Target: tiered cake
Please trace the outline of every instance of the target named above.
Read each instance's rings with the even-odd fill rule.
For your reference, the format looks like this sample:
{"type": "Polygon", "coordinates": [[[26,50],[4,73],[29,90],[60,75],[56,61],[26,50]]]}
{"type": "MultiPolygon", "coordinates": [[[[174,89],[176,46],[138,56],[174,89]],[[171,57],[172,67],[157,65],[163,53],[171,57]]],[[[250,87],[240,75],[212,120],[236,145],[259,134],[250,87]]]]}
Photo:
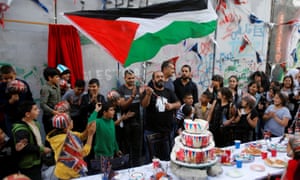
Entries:
{"type": "Polygon", "coordinates": [[[210,166],[216,163],[217,161],[214,150],[215,145],[212,134],[208,129],[208,122],[204,120],[198,119],[194,120],[194,121],[186,119],[184,121],[184,125],[185,129],[180,136],[175,138],[175,144],[172,150],[171,156],[171,160],[175,163],[181,165],[191,167],[205,167],[210,166]]]}

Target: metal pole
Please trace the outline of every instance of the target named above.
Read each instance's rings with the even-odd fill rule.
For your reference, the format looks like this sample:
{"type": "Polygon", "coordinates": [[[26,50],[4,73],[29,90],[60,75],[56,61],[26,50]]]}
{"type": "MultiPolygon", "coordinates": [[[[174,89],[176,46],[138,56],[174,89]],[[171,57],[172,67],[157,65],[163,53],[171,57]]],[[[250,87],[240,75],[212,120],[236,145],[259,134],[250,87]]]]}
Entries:
{"type": "Polygon", "coordinates": [[[54,23],[57,24],[57,0],[54,0],[54,23]]]}

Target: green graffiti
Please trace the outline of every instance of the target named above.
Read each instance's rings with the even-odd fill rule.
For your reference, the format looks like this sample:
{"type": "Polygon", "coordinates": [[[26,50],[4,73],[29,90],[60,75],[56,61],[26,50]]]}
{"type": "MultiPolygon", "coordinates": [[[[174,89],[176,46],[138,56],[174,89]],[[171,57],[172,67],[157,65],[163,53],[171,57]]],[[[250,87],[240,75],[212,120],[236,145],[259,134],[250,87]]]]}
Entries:
{"type": "MultiPolygon", "coordinates": [[[[11,64],[8,63],[0,63],[0,66],[9,65],[11,64]]],[[[2,61],[2,60],[1,59],[1,61],[2,61]]],[[[3,61],[4,61],[4,60],[3,59],[3,61]]]]}
{"type": "Polygon", "coordinates": [[[85,45],[92,44],[92,41],[82,34],[80,34],[80,39],[81,45],[85,45]]]}
{"type": "Polygon", "coordinates": [[[236,71],[236,69],[237,71],[236,66],[232,65],[234,66],[228,66],[225,71],[236,71]]]}
{"type": "Polygon", "coordinates": [[[23,76],[25,78],[23,79],[27,79],[29,76],[33,75],[33,71],[31,71],[29,72],[23,76]]]}

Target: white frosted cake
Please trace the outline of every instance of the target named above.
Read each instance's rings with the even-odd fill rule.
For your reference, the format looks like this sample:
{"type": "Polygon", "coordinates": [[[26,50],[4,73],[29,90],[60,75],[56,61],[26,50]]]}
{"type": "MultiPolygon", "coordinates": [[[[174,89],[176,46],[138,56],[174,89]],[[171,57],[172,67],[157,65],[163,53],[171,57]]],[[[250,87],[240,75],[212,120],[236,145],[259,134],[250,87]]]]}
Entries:
{"type": "Polygon", "coordinates": [[[196,134],[190,133],[186,131],[183,131],[181,135],[181,140],[182,144],[188,147],[194,148],[198,148],[207,147],[211,141],[212,137],[212,133],[208,131],[207,131],[203,133],[196,134]]]}
{"type": "Polygon", "coordinates": [[[175,144],[172,150],[171,156],[171,160],[177,162],[190,165],[191,164],[198,166],[202,164],[210,164],[216,162],[215,149],[215,145],[212,134],[208,129],[208,122],[200,119],[196,119],[195,121],[189,120],[184,120],[184,125],[185,129],[180,136],[175,138],[175,144]]]}
{"type": "Polygon", "coordinates": [[[186,131],[190,133],[202,133],[207,131],[209,127],[208,121],[200,119],[195,119],[194,121],[189,119],[185,119],[184,122],[184,126],[186,131]]]}

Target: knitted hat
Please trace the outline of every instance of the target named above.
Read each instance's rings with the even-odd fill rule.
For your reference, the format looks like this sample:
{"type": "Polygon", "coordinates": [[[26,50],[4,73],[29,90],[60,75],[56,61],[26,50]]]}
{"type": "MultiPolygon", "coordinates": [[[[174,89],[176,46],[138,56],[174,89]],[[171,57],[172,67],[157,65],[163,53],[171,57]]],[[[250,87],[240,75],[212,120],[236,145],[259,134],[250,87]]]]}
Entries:
{"type": "Polygon", "coordinates": [[[14,80],[9,82],[8,83],[6,88],[6,92],[9,93],[17,94],[19,93],[23,93],[27,92],[27,88],[25,84],[22,81],[18,80],[14,80]]]}
{"type": "Polygon", "coordinates": [[[70,70],[68,69],[69,68],[61,64],[58,64],[56,68],[60,73],[61,74],[65,74],[70,73],[70,70]]]}
{"type": "Polygon", "coordinates": [[[61,101],[57,103],[54,108],[55,110],[61,113],[65,113],[70,111],[70,104],[66,101],[61,101]]]}
{"type": "Polygon", "coordinates": [[[63,129],[68,127],[70,125],[71,121],[71,119],[68,114],[64,113],[62,113],[55,115],[52,119],[52,126],[55,128],[63,129]]]}
{"type": "Polygon", "coordinates": [[[118,100],[120,98],[120,94],[115,90],[112,90],[108,92],[107,97],[108,100],[113,102],[118,100]]]}
{"type": "Polygon", "coordinates": [[[290,139],[290,143],[291,147],[294,152],[300,152],[300,136],[299,135],[295,135],[294,137],[290,139]]]}

